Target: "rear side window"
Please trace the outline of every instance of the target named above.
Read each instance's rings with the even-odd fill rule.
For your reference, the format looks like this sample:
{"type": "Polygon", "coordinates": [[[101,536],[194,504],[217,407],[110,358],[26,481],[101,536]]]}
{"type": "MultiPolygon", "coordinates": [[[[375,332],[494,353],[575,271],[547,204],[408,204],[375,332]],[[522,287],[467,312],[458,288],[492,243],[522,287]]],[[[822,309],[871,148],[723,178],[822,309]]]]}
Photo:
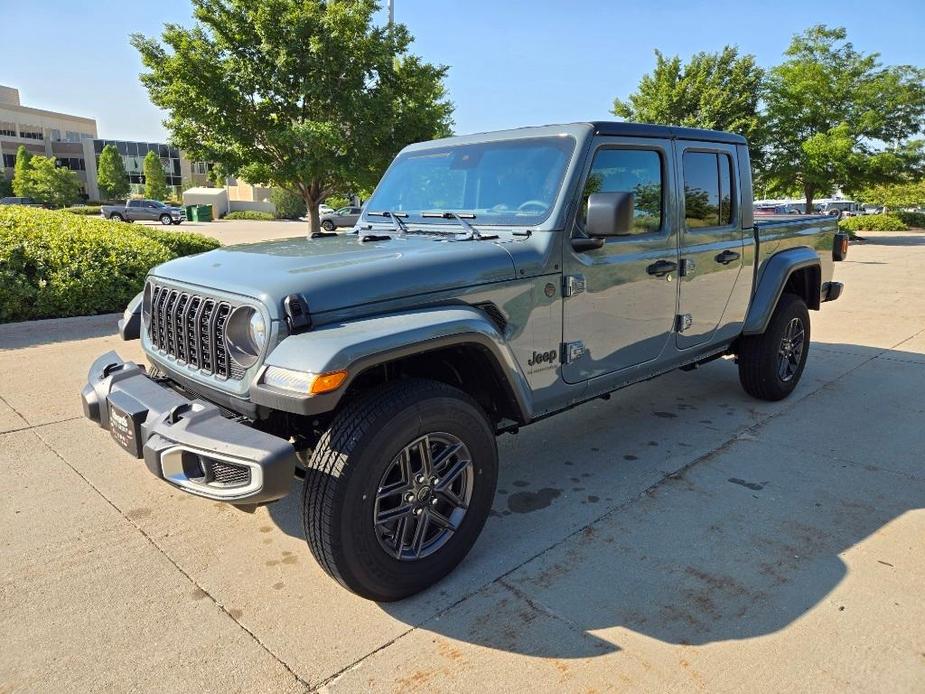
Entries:
{"type": "Polygon", "coordinates": [[[684,187],[685,193],[685,220],[687,228],[700,228],[726,226],[733,223],[732,169],[732,158],[725,153],[686,151],[683,156],[684,187]]]}
{"type": "Polygon", "coordinates": [[[581,210],[582,223],[586,217],[588,197],[593,193],[606,192],[625,192],[634,194],[634,221],[630,234],[641,234],[659,230],[662,225],[663,195],[661,154],[654,150],[605,148],[596,153],[584,189],[581,210]]]}

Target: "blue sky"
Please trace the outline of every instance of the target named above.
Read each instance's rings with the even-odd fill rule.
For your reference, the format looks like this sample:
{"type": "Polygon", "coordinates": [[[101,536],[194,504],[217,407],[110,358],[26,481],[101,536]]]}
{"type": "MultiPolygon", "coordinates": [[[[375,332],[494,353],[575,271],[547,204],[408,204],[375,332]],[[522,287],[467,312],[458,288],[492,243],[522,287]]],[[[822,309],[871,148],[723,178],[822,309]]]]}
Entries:
{"type": "MultiPolygon", "coordinates": [[[[881,52],[884,63],[925,65],[925,1],[882,1],[877,3],[853,1],[697,2],[690,0],[659,0],[655,2],[620,2],[601,0],[396,0],[396,20],[407,24],[416,38],[413,51],[428,60],[450,66],[447,85],[455,107],[456,132],[463,133],[534,124],[608,118],[613,97],[625,97],[654,63],[653,49],[684,56],[734,43],[767,66],[778,62],[792,35],[815,23],[845,26],[858,49],[881,52]]],[[[4,16],[3,57],[0,61],[0,83],[20,88],[24,105],[96,117],[101,136],[119,139],[164,140],[163,114],[152,106],[137,78],[142,66],[127,40],[130,32],[158,33],[165,22],[190,23],[191,12],[188,0],[135,1],[95,0],[79,4],[69,0],[0,0],[0,16],[4,16]]]]}

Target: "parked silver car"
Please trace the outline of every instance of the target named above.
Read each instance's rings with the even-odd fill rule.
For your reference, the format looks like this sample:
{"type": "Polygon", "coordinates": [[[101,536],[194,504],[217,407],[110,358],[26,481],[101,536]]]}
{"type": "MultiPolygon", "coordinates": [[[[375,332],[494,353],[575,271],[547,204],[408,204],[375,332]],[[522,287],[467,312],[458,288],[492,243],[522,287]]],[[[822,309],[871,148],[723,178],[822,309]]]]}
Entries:
{"type": "Polygon", "coordinates": [[[358,222],[362,209],[361,207],[352,207],[348,206],[339,209],[321,217],[321,227],[328,231],[332,231],[339,227],[352,227],[358,222]]]}

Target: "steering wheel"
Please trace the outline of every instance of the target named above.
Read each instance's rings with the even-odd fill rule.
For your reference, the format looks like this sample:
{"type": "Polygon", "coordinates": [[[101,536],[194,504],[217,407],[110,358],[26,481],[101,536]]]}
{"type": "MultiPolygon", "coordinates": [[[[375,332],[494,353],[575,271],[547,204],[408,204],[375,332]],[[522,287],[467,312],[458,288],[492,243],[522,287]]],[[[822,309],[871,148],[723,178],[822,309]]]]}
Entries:
{"type": "Polygon", "coordinates": [[[547,210],[549,206],[547,203],[541,200],[530,200],[523,203],[517,207],[517,210],[523,212],[527,211],[527,208],[534,207],[539,208],[539,212],[543,212],[547,210]]]}

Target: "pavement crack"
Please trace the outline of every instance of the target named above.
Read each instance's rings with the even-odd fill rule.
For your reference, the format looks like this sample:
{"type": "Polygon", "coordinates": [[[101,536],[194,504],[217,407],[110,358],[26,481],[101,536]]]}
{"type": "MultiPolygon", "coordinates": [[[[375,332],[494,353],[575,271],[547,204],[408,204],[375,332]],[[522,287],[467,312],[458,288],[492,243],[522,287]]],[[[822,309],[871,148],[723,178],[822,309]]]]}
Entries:
{"type": "Polygon", "coordinates": [[[37,424],[29,424],[26,422],[27,426],[21,427],[0,432],[0,436],[17,432],[30,431],[72,421],[83,418],[79,416],[74,416],[54,421],[37,424]]]}
{"type": "Polygon", "coordinates": [[[37,428],[33,433],[52,454],[60,460],[80,478],[93,490],[127,522],[132,525],[153,548],[158,552],[181,574],[197,589],[201,592],[219,609],[240,628],[248,634],[257,645],[279,664],[300,684],[308,691],[313,691],[312,685],[305,680],[287,663],[275,653],[262,641],[258,635],[237,619],[203,586],[168,554],[163,547],[136,522],[131,518],[97,486],[79,470],[75,467],[54,448],[49,441],[42,437],[40,432],[37,428]]]}

